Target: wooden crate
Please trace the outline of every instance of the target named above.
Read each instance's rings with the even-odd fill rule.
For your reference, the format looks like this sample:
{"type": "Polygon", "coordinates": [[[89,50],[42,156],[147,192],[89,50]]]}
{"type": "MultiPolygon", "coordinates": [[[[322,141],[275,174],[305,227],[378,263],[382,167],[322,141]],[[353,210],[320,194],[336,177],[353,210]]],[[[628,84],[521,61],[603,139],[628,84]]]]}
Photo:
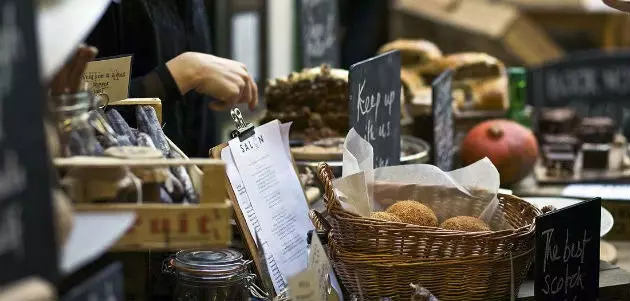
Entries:
{"type": "MultiPolygon", "coordinates": [[[[186,166],[194,187],[200,198],[200,204],[164,204],[157,200],[148,200],[142,204],[120,203],[107,203],[103,204],[85,203],[75,203],[75,211],[83,212],[132,211],[136,213],[136,220],[134,225],[117,243],[112,249],[118,251],[131,251],[154,250],[173,251],[190,248],[221,248],[229,246],[232,236],[232,228],[231,223],[233,210],[225,188],[225,164],[222,160],[210,159],[189,159],[172,141],[168,140],[171,150],[180,154],[183,159],[122,159],[102,157],[86,157],[54,158],[54,165],[60,169],[127,166],[132,167],[153,167],[186,166]]],[[[161,120],[161,100],[155,99],[129,99],[109,104],[109,106],[126,105],[150,105],[155,108],[159,119],[161,120]]]]}
{"type": "Polygon", "coordinates": [[[565,52],[545,33],[543,29],[513,6],[501,3],[486,1],[458,0],[433,0],[427,1],[397,0],[392,9],[391,26],[390,36],[394,39],[398,38],[425,39],[435,42],[445,53],[469,51],[485,52],[500,59],[509,65],[534,65],[563,56],[565,52]]]}

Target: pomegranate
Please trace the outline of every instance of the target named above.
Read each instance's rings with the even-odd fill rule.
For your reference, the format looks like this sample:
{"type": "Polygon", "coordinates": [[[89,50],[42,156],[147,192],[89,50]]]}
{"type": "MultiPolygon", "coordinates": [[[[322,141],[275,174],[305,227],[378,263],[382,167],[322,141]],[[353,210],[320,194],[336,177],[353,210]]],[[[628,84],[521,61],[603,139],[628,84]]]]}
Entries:
{"type": "Polygon", "coordinates": [[[475,162],[487,156],[496,167],[500,175],[502,186],[514,184],[527,176],[533,169],[539,154],[537,141],[531,130],[513,121],[502,119],[496,119],[483,122],[477,125],[468,132],[462,144],[460,153],[461,153],[462,162],[467,165],[475,162]]]}

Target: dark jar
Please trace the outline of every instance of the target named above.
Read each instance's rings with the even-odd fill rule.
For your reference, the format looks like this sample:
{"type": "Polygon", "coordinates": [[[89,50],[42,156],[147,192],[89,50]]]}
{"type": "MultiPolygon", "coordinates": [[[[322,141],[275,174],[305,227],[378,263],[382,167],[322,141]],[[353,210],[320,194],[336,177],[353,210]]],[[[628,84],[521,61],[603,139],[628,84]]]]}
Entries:
{"type": "Polygon", "coordinates": [[[254,285],[255,275],[249,272],[249,265],[252,261],[244,260],[240,252],[230,249],[204,251],[192,250],[178,251],[174,257],[169,260],[166,271],[173,274],[176,278],[176,285],[173,297],[173,301],[249,301],[250,292],[254,292],[254,285]]]}

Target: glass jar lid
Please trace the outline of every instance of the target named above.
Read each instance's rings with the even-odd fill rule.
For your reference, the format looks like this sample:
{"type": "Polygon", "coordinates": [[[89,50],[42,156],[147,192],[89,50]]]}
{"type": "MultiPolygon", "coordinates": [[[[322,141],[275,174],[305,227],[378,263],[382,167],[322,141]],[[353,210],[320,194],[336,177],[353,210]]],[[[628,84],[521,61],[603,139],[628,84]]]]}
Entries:
{"type": "Polygon", "coordinates": [[[185,250],[177,252],[172,264],[176,272],[203,277],[222,278],[230,278],[236,276],[245,276],[247,274],[247,269],[250,262],[243,259],[243,255],[238,251],[231,249],[221,249],[219,250],[185,250]]]}

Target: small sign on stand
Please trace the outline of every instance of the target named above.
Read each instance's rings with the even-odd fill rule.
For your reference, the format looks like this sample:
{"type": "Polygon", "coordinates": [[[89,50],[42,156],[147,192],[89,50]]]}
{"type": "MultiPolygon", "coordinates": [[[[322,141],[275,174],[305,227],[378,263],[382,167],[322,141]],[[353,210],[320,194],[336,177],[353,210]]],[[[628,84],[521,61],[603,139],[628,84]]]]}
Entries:
{"type": "Polygon", "coordinates": [[[101,58],[88,63],[84,72],[83,79],[92,85],[93,92],[97,95],[105,96],[108,103],[120,101],[128,98],[132,61],[132,55],[101,58]]]}
{"type": "Polygon", "coordinates": [[[301,0],[297,2],[301,49],[301,54],[302,66],[306,68],[318,66],[322,64],[327,64],[334,68],[339,66],[340,62],[340,46],[337,34],[339,26],[338,7],[338,0],[301,0]]]}
{"type": "Polygon", "coordinates": [[[454,128],[452,106],[453,99],[451,90],[453,73],[453,70],[447,70],[438,76],[432,83],[432,111],[433,139],[432,152],[433,164],[444,171],[450,171],[453,167],[454,143],[454,128]]]}
{"type": "Polygon", "coordinates": [[[43,122],[44,110],[44,94],[40,85],[39,65],[35,35],[34,1],[12,0],[1,0],[0,5],[0,81],[0,184],[0,254],[0,261],[3,265],[0,271],[0,287],[4,287],[29,276],[38,276],[53,284],[58,280],[58,246],[55,241],[50,179],[50,160],[48,154],[43,122]]]}
{"type": "Polygon", "coordinates": [[[400,74],[401,66],[400,52],[395,50],[352,65],[349,72],[349,97],[350,127],[355,129],[357,133],[372,145],[374,153],[374,168],[399,165],[401,149],[400,130],[401,108],[400,100],[401,88],[400,74]]]}
{"type": "Polygon", "coordinates": [[[597,300],[599,284],[600,229],[601,209],[601,198],[597,198],[548,213],[536,218],[536,247],[534,292],[536,301],[551,300],[567,300],[578,301],[597,300]]]}

